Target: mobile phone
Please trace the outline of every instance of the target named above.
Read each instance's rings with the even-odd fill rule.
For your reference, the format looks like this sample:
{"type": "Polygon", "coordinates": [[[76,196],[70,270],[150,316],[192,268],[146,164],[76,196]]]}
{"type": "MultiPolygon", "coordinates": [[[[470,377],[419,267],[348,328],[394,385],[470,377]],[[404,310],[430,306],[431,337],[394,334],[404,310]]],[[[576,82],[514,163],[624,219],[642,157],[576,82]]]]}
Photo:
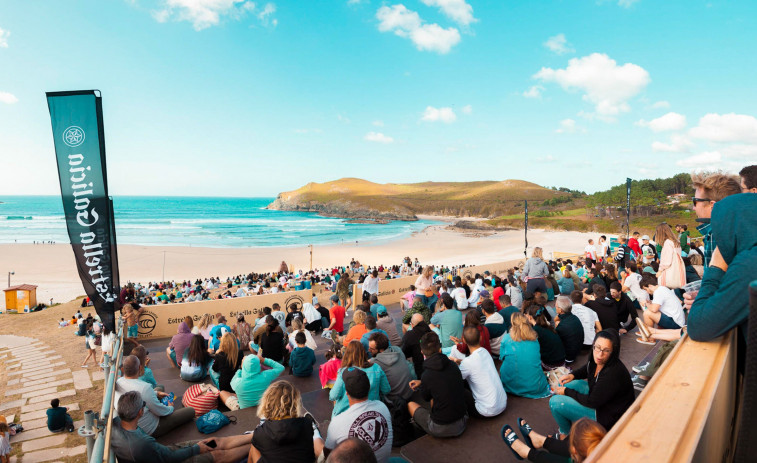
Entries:
{"type": "Polygon", "coordinates": [[[217,447],[217,443],[215,439],[214,439],[207,442],[206,445],[211,448],[215,448],[217,447]]]}

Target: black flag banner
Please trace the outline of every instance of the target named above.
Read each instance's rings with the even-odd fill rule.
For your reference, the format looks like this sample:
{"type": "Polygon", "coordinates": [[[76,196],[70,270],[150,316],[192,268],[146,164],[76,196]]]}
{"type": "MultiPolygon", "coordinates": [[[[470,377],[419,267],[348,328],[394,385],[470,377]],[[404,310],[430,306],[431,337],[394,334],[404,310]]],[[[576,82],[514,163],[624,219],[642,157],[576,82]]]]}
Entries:
{"type": "Polygon", "coordinates": [[[629,238],[630,236],[630,222],[631,200],[631,191],[632,179],[627,177],[626,187],[627,185],[627,199],[626,216],[627,214],[626,223],[626,237],[629,238]]]}
{"type": "Polygon", "coordinates": [[[525,241],[524,254],[527,258],[528,257],[527,253],[528,243],[527,235],[528,227],[528,203],[526,199],[525,201],[525,205],[524,224],[524,229],[525,233],[524,237],[525,241]]]}
{"type": "Polygon", "coordinates": [[[115,329],[115,311],[121,309],[118,304],[119,282],[115,229],[112,202],[108,195],[106,162],[102,108],[102,99],[98,90],[51,92],[46,93],[51,120],[64,211],[68,233],[83,286],[103,324],[111,330],[115,329]]]}

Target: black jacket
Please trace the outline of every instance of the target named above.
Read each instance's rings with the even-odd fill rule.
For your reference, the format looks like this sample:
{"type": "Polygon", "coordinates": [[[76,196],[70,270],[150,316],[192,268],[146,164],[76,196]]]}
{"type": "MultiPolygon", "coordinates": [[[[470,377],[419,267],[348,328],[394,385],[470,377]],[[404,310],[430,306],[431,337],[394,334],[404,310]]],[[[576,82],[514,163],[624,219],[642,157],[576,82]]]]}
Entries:
{"type": "MultiPolygon", "coordinates": [[[[633,303],[630,299],[625,293],[621,293],[620,300],[612,299],[614,304],[615,304],[619,322],[624,323],[629,319],[627,318],[633,314],[634,318],[637,314],[637,313],[633,305],[633,303]]],[[[605,328],[604,323],[601,327],[605,328]]]]}
{"type": "Polygon", "coordinates": [[[574,378],[587,380],[589,387],[589,395],[581,394],[572,389],[566,388],[565,395],[574,399],[582,405],[596,410],[597,421],[609,430],[633,403],[635,399],[634,389],[629,372],[624,364],[619,360],[620,338],[615,330],[604,330],[600,333],[605,333],[612,339],[613,351],[609,359],[599,374],[595,377],[597,365],[591,352],[589,356],[589,362],[584,366],[573,371],[574,378]]]}
{"type": "Polygon", "coordinates": [[[464,388],[462,376],[458,366],[442,353],[436,353],[424,361],[424,371],[421,381],[421,392],[425,401],[433,401],[430,417],[436,424],[450,424],[460,419],[468,413],[464,397],[464,388]]]}
{"type": "Polygon", "coordinates": [[[617,310],[613,301],[605,297],[605,298],[587,301],[586,306],[593,310],[597,313],[602,329],[613,329],[617,332],[620,328],[617,310]]]}
{"type": "Polygon", "coordinates": [[[536,325],[532,328],[536,331],[540,348],[540,353],[542,362],[551,366],[561,365],[566,359],[566,353],[560,337],[553,331],[538,325],[536,325]]]}
{"type": "Polygon", "coordinates": [[[583,346],[584,334],[583,325],[576,315],[566,313],[559,316],[560,322],[555,329],[563,344],[565,351],[565,359],[573,362],[583,346]]]}
{"type": "Polygon", "coordinates": [[[217,353],[214,357],[214,362],[212,366],[213,371],[219,373],[219,390],[234,393],[234,391],[231,386],[230,382],[234,375],[241,367],[244,355],[242,350],[238,350],[238,359],[235,368],[232,368],[228,363],[226,354],[222,352],[217,353]]]}
{"type": "Polygon", "coordinates": [[[315,462],[315,456],[313,442],[313,432],[312,421],[307,417],[278,420],[267,420],[255,429],[252,439],[252,443],[261,454],[260,463],[272,463],[279,462],[284,463],[315,462]]]}
{"type": "Polygon", "coordinates": [[[417,378],[421,378],[424,368],[424,358],[420,348],[420,340],[423,335],[431,330],[425,322],[420,322],[411,330],[404,335],[402,342],[402,351],[406,358],[411,358],[414,365],[417,378]]]}

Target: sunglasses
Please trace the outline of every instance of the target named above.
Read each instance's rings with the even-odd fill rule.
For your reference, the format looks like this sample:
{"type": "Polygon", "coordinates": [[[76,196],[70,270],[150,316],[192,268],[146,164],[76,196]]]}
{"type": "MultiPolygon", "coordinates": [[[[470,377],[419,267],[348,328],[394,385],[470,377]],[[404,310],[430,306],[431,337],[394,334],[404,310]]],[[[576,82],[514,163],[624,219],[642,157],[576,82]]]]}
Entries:
{"type": "Polygon", "coordinates": [[[707,198],[702,198],[692,197],[692,201],[694,206],[696,206],[697,202],[711,202],[711,200],[707,198]]]}

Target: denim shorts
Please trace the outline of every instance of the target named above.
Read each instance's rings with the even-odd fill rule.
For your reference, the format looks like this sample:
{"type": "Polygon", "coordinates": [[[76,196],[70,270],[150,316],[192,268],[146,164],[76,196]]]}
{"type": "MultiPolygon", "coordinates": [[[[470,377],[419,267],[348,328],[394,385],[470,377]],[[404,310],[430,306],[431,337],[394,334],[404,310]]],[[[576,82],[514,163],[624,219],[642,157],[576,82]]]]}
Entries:
{"type": "Polygon", "coordinates": [[[138,337],[138,325],[136,324],[128,327],[127,333],[127,337],[135,338],[138,337]]]}
{"type": "Polygon", "coordinates": [[[672,318],[661,312],[660,313],[660,319],[658,323],[658,327],[662,329],[679,329],[681,328],[672,318]]]}

